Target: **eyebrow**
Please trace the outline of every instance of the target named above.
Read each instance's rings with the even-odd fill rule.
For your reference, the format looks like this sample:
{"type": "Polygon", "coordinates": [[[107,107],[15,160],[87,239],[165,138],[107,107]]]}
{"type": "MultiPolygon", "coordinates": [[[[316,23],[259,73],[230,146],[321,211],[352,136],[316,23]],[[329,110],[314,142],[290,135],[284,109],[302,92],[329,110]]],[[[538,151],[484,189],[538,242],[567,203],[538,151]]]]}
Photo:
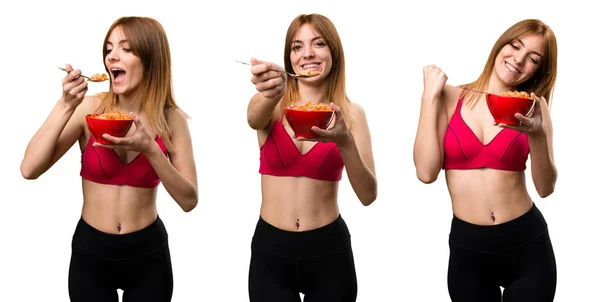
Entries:
{"type": "MultiPolygon", "coordinates": [[[[314,37],[312,40],[311,38],[311,42],[319,39],[323,39],[323,37],[321,36],[318,36],[314,37]]],[[[302,43],[302,41],[300,40],[293,40],[292,43],[302,43]]]]}
{"type": "MultiPolygon", "coordinates": [[[[518,42],[523,46],[525,46],[521,39],[516,39],[517,43],[518,42]]],[[[541,57],[543,57],[541,54],[535,51],[533,51],[531,52],[541,57]]]]}
{"type": "MultiPolygon", "coordinates": [[[[118,44],[128,43],[129,41],[126,39],[122,39],[124,40],[120,40],[118,44]]],[[[109,41],[107,41],[106,44],[109,45],[107,44],[114,45],[109,41]]]]}

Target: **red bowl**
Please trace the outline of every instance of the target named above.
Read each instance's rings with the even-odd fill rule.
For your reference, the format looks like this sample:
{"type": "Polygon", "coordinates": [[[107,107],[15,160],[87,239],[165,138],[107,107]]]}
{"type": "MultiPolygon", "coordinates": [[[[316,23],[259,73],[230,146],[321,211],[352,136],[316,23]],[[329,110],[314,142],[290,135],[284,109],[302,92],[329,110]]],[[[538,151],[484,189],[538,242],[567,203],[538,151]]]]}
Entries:
{"type": "Polygon", "coordinates": [[[519,120],[515,118],[515,113],[520,113],[525,116],[528,116],[533,110],[535,103],[534,99],[527,98],[507,96],[492,94],[487,94],[486,97],[487,105],[494,119],[495,123],[503,123],[509,125],[518,125],[520,124],[519,120]]]}
{"type": "Polygon", "coordinates": [[[332,120],[334,114],[333,110],[329,111],[314,111],[300,110],[288,108],[285,108],[285,116],[296,137],[313,138],[320,136],[312,131],[311,127],[315,126],[325,130],[332,120]]]}
{"type": "Polygon", "coordinates": [[[131,127],[133,123],[133,119],[124,120],[108,119],[96,118],[97,114],[86,114],[86,120],[87,126],[93,136],[98,143],[103,144],[112,144],[112,143],[102,138],[102,134],[108,134],[112,136],[119,137],[123,137],[127,134],[131,127]]]}

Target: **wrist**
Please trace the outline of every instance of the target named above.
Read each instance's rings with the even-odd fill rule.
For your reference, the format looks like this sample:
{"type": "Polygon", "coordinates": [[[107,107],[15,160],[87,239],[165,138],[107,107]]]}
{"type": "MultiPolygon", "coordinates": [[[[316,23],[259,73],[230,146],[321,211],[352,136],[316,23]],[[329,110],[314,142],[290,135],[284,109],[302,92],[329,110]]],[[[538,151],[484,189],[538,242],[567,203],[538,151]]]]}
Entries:
{"type": "Polygon", "coordinates": [[[335,142],[339,149],[340,148],[345,149],[353,145],[354,143],[354,138],[351,132],[347,130],[347,134],[340,140],[335,142]]]}
{"type": "Polygon", "coordinates": [[[63,99],[65,98],[61,98],[57,103],[55,107],[59,112],[64,113],[73,113],[75,110],[77,106],[73,106],[73,105],[68,103],[63,99]]]}
{"type": "Polygon", "coordinates": [[[143,153],[149,158],[158,156],[162,154],[162,151],[160,147],[156,141],[150,139],[149,144],[146,149],[143,153]]]}
{"type": "Polygon", "coordinates": [[[527,135],[529,142],[533,144],[542,142],[546,142],[546,134],[544,130],[540,130],[540,131],[530,133],[527,135]]]}

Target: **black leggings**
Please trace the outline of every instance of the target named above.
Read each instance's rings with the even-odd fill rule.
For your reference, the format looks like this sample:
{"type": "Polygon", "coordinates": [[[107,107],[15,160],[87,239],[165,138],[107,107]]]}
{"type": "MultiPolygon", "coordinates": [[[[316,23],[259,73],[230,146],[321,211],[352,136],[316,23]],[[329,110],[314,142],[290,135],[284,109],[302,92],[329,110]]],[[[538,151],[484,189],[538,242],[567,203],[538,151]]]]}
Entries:
{"type": "Polygon", "coordinates": [[[98,301],[107,302],[118,301],[117,289],[123,289],[123,302],[152,301],[170,301],[173,289],[173,277],[166,229],[158,216],[154,223],[143,229],[132,233],[119,235],[109,234],[99,231],[88,224],[81,218],[78,223],[72,240],[72,254],[69,272],[69,295],[72,302],[89,302],[98,301]]]}
{"type": "Polygon", "coordinates": [[[555,258],[546,223],[540,211],[535,205],[527,213],[511,221],[497,225],[487,226],[474,225],[453,217],[449,242],[450,252],[448,275],[448,288],[451,299],[455,302],[477,301],[496,302],[502,301],[507,302],[546,302],[553,301],[556,287],[557,275],[555,258]],[[500,285],[505,289],[502,296],[500,285]]]}
{"type": "Polygon", "coordinates": [[[349,231],[343,219],[339,216],[334,222],[318,229],[302,232],[292,232],[279,229],[269,224],[260,217],[252,241],[249,275],[249,296],[251,302],[300,302],[300,292],[304,293],[304,302],[352,302],[356,301],[357,291],[357,281],[349,231]]]}

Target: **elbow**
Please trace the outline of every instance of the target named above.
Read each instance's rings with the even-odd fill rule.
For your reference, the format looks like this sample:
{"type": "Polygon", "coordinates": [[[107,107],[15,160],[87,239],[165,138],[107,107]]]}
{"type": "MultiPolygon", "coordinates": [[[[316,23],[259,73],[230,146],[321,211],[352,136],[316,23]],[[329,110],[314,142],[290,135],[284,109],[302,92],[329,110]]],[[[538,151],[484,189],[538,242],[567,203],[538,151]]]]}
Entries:
{"type": "Polygon", "coordinates": [[[367,194],[365,194],[359,198],[364,207],[371,205],[376,199],[378,194],[376,188],[367,194]]]}
{"type": "Polygon", "coordinates": [[[366,197],[360,199],[360,200],[364,207],[371,205],[376,199],[376,195],[372,196],[366,197]]]}
{"type": "Polygon", "coordinates": [[[191,212],[197,205],[198,203],[198,194],[196,189],[194,189],[193,192],[190,197],[186,198],[185,203],[184,201],[181,205],[182,210],[187,213],[191,212]]]}
{"type": "Polygon", "coordinates": [[[436,181],[439,173],[433,173],[429,171],[425,171],[417,169],[417,177],[422,183],[426,184],[430,184],[436,181]]]}
{"type": "Polygon", "coordinates": [[[261,123],[254,118],[253,118],[250,116],[248,116],[247,120],[248,124],[252,129],[256,130],[260,130],[264,128],[265,126],[265,125],[261,123]]]}
{"type": "Polygon", "coordinates": [[[30,180],[34,180],[38,178],[40,176],[39,173],[35,173],[34,169],[33,169],[22,163],[20,167],[21,174],[25,179],[30,180]]]}
{"type": "Polygon", "coordinates": [[[198,198],[194,198],[196,199],[192,199],[185,203],[185,205],[182,205],[182,210],[187,213],[191,212],[197,205],[198,201],[198,198]]]}
{"type": "Polygon", "coordinates": [[[541,198],[545,198],[551,195],[555,190],[555,186],[557,179],[557,173],[555,168],[554,171],[554,175],[548,179],[544,181],[538,186],[536,184],[534,178],[534,185],[536,185],[536,190],[538,194],[541,198]]]}
{"type": "Polygon", "coordinates": [[[538,194],[541,198],[545,198],[549,196],[553,193],[555,189],[555,185],[553,184],[551,185],[546,187],[542,189],[538,190],[538,194]]]}

